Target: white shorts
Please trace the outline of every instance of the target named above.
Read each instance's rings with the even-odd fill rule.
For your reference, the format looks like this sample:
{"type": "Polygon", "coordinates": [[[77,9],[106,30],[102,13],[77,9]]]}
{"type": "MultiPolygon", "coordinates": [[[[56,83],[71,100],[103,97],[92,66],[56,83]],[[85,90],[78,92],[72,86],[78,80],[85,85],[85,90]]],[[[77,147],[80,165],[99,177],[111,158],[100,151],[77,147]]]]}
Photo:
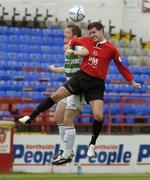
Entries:
{"type": "Polygon", "coordinates": [[[81,100],[81,98],[80,95],[71,95],[61,100],[62,102],[66,104],[66,109],[70,109],[77,110],[77,109],[81,111],[83,110],[83,106],[87,104],[83,96],[81,100]]]}

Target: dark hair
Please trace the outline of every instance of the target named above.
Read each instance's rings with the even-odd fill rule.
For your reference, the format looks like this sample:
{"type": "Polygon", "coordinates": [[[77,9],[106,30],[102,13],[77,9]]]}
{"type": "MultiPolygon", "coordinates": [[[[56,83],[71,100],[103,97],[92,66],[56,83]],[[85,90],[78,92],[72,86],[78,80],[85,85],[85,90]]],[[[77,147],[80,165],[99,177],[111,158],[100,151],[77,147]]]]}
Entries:
{"type": "Polygon", "coordinates": [[[81,30],[78,26],[73,24],[69,24],[68,26],[67,24],[67,28],[71,28],[72,30],[72,34],[78,36],[76,37],[81,37],[81,30]]]}
{"type": "Polygon", "coordinates": [[[95,27],[97,30],[101,30],[102,28],[104,34],[104,26],[99,22],[93,22],[88,25],[88,30],[89,30],[95,27]]]}

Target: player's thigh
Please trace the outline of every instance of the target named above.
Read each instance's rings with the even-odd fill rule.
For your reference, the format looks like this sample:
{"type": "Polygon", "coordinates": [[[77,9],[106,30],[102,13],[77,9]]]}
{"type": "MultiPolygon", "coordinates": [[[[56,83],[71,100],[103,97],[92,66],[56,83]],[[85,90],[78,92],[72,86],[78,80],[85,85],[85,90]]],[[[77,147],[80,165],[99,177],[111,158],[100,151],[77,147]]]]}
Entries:
{"type": "Polygon", "coordinates": [[[93,100],[89,102],[92,108],[93,115],[96,120],[102,120],[103,118],[103,112],[104,104],[103,100],[97,99],[98,100],[93,100]]]}
{"type": "Polygon", "coordinates": [[[86,103],[84,99],[85,98],[80,95],[72,95],[68,97],[67,98],[67,102],[66,109],[70,109],[82,111],[83,107],[83,105],[87,104],[86,103]]]}
{"type": "Polygon", "coordinates": [[[63,100],[58,102],[55,110],[54,116],[54,120],[55,120],[57,124],[61,124],[64,123],[64,116],[66,107],[65,98],[63,100]]]}
{"type": "Polygon", "coordinates": [[[56,102],[57,102],[62,99],[70,95],[71,93],[67,90],[69,89],[67,89],[63,86],[59,87],[51,96],[51,97],[55,103],[56,102]]]}

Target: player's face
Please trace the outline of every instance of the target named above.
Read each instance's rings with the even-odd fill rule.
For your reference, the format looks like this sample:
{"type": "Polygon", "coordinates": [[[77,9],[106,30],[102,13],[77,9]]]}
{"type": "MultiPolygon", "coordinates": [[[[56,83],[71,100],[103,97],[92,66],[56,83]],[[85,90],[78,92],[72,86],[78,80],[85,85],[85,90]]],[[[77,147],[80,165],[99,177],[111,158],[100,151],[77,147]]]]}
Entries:
{"type": "Polygon", "coordinates": [[[94,27],[89,30],[89,34],[95,42],[98,42],[102,40],[103,38],[103,31],[101,30],[97,30],[96,27],[94,27]]]}
{"type": "Polygon", "coordinates": [[[64,31],[64,41],[66,42],[72,39],[73,38],[72,29],[73,28],[66,28],[64,31]]]}

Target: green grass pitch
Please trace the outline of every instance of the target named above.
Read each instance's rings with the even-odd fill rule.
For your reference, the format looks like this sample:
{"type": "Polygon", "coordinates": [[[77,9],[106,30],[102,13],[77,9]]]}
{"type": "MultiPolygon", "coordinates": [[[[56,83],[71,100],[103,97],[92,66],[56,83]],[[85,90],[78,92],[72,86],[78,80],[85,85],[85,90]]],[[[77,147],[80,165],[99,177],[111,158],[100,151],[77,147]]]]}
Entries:
{"type": "Polygon", "coordinates": [[[0,180],[81,180],[79,179],[84,180],[150,180],[150,174],[82,174],[78,176],[79,175],[73,174],[30,174],[16,173],[14,174],[0,174],[0,180]]]}

